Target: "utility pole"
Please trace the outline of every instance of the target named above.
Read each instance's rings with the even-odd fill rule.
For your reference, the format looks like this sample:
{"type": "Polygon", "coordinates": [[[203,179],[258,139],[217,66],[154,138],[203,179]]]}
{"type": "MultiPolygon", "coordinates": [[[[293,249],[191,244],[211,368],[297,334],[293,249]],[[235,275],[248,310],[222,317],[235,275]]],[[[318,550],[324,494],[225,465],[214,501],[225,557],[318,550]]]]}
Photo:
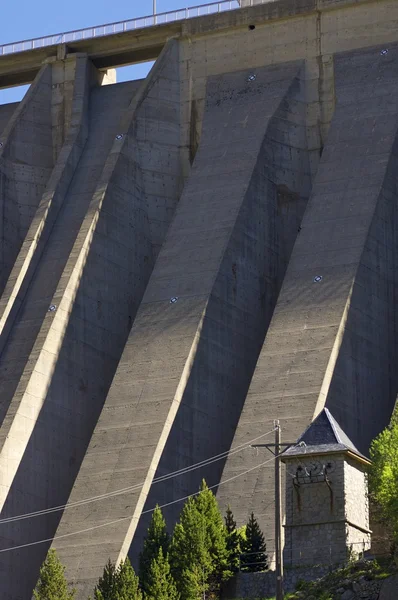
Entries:
{"type": "Polygon", "coordinates": [[[274,420],[275,436],[275,444],[255,444],[251,446],[259,449],[259,447],[268,449],[275,457],[275,541],[276,581],[276,600],[284,600],[283,583],[283,565],[282,542],[282,489],[281,466],[281,461],[280,456],[289,448],[297,444],[295,442],[285,443],[281,443],[281,429],[279,420],[274,420]]]}
{"type": "Polygon", "coordinates": [[[156,25],[156,0],[153,0],[153,8],[154,22],[156,25]]]}
{"type": "Polygon", "coordinates": [[[281,430],[279,420],[274,420],[275,430],[275,548],[276,570],[276,600],[283,600],[284,595],[283,590],[283,567],[282,544],[282,504],[281,500],[282,492],[282,486],[280,461],[280,444],[281,430]]]}

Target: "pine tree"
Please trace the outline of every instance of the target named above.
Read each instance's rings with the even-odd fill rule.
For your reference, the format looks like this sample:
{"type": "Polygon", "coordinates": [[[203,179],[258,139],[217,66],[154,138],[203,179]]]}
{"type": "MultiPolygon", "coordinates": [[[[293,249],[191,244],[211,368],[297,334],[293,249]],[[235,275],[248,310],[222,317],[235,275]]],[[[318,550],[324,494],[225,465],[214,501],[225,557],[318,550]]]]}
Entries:
{"type": "Polygon", "coordinates": [[[221,582],[225,581],[231,577],[232,573],[229,569],[229,555],[227,547],[227,532],[222,515],[215,497],[213,493],[208,487],[204,479],[201,485],[200,492],[195,498],[198,511],[204,516],[206,525],[207,541],[206,539],[213,564],[212,573],[209,579],[209,586],[211,591],[217,593],[220,589],[221,582]]]}
{"type": "Polygon", "coordinates": [[[94,591],[94,600],[112,600],[116,597],[117,589],[117,569],[115,565],[109,559],[104,569],[102,577],[99,580],[99,582],[94,591]]]}
{"type": "Polygon", "coordinates": [[[142,595],[139,586],[139,580],[134,571],[128,558],[121,562],[118,568],[109,560],[99,581],[94,591],[94,600],[142,600],[142,595]]]}
{"type": "Polygon", "coordinates": [[[226,529],[216,499],[203,480],[199,495],[194,498],[189,498],[184,506],[180,517],[180,521],[175,528],[170,549],[170,558],[173,574],[182,600],[195,600],[202,597],[207,592],[214,594],[218,594],[222,582],[232,575],[228,568],[228,553],[226,545],[226,529]]]}
{"type": "Polygon", "coordinates": [[[64,573],[65,568],[61,563],[54,549],[50,549],[45,560],[42,565],[40,571],[39,579],[33,593],[35,600],[73,600],[75,594],[75,590],[69,591],[64,573]]]}
{"type": "Polygon", "coordinates": [[[237,530],[236,526],[236,522],[234,519],[232,511],[229,504],[228,506],[227,506],[227,507],[225,519],[225,525],[227,530],[227,534],[230,534],[237,530]]]}
{"type": "Polygon", "coordinates": [[[204,598],[208,598],[208,594],[209,586],[206,580],[206,571],[203,566],[194,564],[189,568],[185,568],[182,573],[182,577],[180,582],[181,598],[184,598],[188,600],[201,600],[204,598]]]}
{"type": "Polygon", "coordinates": [[[148,577],[153,560],[157,558],[159,554],[159,549],[162,548],[163,556],[167,556],[170,541],[166,527],[166,523],[159,506],[156,506],[149,526],[147,531],[147,535],[144,541],[143,549],[139,558],[139,577],[142,590],[147,593],[148,577]]]}
{"type": "Polygon", "coordinates": [[[170,561],[172,568],[172,573],[182,600],[195,600],[207,590],[207,580],[212,570],[212,564],[211,557],[206,544],[206,526],[204,516],[198,512],[196,504],[193,498],[189,498],[183,508],[180,517],[180,522],[175,527],[170,548],[170,561]]]}
{"type": "Polygon", "coordinates": [[[226,545],[228,553],[228,557],[229,569],[233,574],[239,571],[240,564],[241,544],[240,545],[241,539],[236,527],[236,522],[234,519],[232,511],[229,505],[228,505],[225,518],[225,524],[227,533],[226,540],[226,545]]]}
{"type": "Polygon", "coordinates": [[[241,567],[241,571],[252,572],[263,571],[268,568],[266,550],[266,546],[263,534],[252,511],[252,513],[246,527],[246,539],[242,544],[241,567]]]}
{"type": "Polygon", "coordinates": [[[120,563],[118,571],[118,591],[117,600],[142,600],[142,594],[139,585],[139,577],[136,575],[128,557],[120,563]]]}
{"type": "Polygon", "coordinates": [[[168,556],[164,556],[161,546],[159,549],[158,556],[152,561],[150,569],[147,575],[147,590],[145,596],[145,600],[179,600],[180,596],[177,590],[176,585],[170,571],[170,566],[168,556]]]}

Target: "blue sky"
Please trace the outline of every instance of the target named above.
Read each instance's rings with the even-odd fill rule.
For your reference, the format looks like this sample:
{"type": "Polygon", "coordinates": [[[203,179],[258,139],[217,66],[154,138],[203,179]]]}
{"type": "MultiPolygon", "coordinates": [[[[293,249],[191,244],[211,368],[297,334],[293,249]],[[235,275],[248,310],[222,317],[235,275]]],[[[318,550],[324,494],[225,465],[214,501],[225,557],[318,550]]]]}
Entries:
{"type": "MultiPolygon", "coordinates": [[[[1,0],[0,45],[11,42],[97,25],[119,21],[152,14],[152,0],[69,0],[65,2],[55,2],[53,0],[1,0]]],[[[213,0],[157,0],[157,12],[164,12],[188,6],[195,6],[213,0]]],[[[134,67],[120,69],[118,73],[118,81],[145,77],[149,65],[138,65],[134,67]]],[[[0,90],[0,104],[19,101],[26,90],[26,86],[22,88],[14,88],[6,90],[0,90]]]]}

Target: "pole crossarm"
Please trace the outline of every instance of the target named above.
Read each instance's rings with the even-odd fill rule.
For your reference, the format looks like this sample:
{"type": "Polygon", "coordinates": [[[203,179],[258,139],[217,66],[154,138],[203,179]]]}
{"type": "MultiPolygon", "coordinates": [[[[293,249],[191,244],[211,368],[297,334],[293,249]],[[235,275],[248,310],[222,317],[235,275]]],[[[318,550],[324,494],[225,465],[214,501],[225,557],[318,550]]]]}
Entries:
{"type": "MultiPolygon", "coordinates": [[[[274,456],[277,456],[276,452],[271,449],[276,447],[276,444],[254,444],[250,446],[253,448],[265,448],[269,450],[274,456]]],[[[281,450],[282,451],[277,454],[280,455],[287,451],[288,449],[297,444],[297,442],[293,442],[289,443],[282,443],[278,445],[281,450]]]]}

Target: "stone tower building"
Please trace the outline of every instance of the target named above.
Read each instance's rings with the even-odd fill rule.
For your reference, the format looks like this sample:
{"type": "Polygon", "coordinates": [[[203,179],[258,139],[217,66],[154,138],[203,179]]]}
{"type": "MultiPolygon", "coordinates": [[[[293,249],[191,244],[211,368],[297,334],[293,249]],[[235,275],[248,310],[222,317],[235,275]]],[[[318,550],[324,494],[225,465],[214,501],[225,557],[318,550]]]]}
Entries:
{"type": "Polygon", "coordinates": [[[370,548],[370,540],[368,495],[366,467],[371,463],[362,455],[340,427],[326,407],[301,436],[298,446],[289,449],[283,456],[287,471],[286,476],[286,515],[284,556],[286,565],[297,567],[319,564],[335,564],[345,561],[351,551],[357,554],[370,548]]]}

